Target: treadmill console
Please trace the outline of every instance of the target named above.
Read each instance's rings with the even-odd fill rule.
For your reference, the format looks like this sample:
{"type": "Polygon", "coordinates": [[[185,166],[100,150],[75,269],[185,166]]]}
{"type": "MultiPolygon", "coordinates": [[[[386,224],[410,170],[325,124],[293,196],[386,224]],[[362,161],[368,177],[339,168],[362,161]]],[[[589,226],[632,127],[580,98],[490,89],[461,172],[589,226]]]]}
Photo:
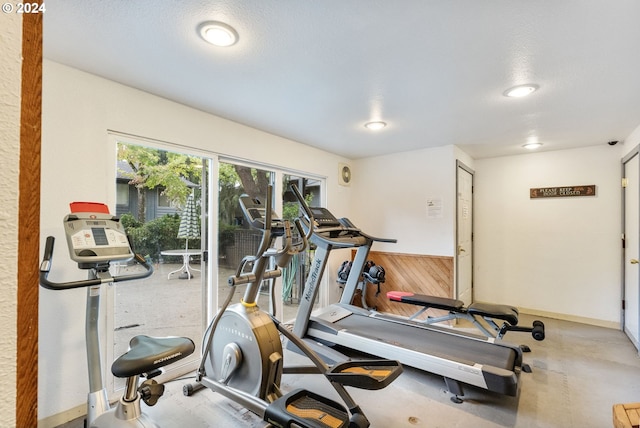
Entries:
{"type": "Polygon", "coordinates": [[[118,218],[103,212],[78,212],[67,215],[64,219],[64,228],[70,256],[76,262],[80,264],[90,264],[129,260],[134,257],[126,234],[118,218]]]}
{"type": "Polygon", "coordinates": [[[317,227],[321,228],[326,227],[340,227],[341,225],[340,221],[328,210],[322,207],[309,207],[314,217],[317,227]]]}
{"type": "MultiPolygon", "coordinates": [[[[258,229],[265,229],[266,211],[266,205],[256,198],[252,198],[247,195],[242,195],[240,198],[240,205],[245,216],[245,217],[253,228],[258,229]]],[[[284,221],[272,210],[272,215],[270,228],[272,233],[277,236],[284,235],[284,221]]]]}

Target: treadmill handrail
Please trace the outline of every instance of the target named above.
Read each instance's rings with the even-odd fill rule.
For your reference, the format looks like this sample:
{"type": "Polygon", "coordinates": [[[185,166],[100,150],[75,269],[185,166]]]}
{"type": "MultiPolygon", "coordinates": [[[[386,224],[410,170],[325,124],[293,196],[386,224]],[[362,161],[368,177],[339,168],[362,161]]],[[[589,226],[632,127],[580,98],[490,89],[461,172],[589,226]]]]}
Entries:
{"type": "Polygon", "coordinates": [[[318,243],[318,241],[325,243],[333,247],[344,248],[349,248],[361,246],[367,244],[367,238],[363,236],[354,236],[332,237],[333,238],[326,237],[317,233],[314,233],[311,239],[311,242],[318,243]]]}
{"type": "MultiPolygon", "coordinates": [[[[360,229],[354,226],[348,218],[339,219],[342,226],[321,227],[316,226],[313,232],[312,240],[318,240],[336,247],[347,248],[365,245],[369,242],[397,243],[397,239],[391,238],[381,238],[372,236],[365,233],[360,229]],[[334,236],[326,236],[336,231],[342,235],[334,236]]],[[[308,229],[309,224],[306,218],[302,225],[308,229]]]]}
{"type": "Polygon", "coordinates": [[[397,243],[397,239],[393,238],[385,238],[375,237],[371,235],[365,233],[355,226],[349,219],[345,217],[340,219],[340,222],[344,224],[345,223],[347,230],[351,230],[356,231],[361,235],[375,242],[393,243],[397,243]]]}

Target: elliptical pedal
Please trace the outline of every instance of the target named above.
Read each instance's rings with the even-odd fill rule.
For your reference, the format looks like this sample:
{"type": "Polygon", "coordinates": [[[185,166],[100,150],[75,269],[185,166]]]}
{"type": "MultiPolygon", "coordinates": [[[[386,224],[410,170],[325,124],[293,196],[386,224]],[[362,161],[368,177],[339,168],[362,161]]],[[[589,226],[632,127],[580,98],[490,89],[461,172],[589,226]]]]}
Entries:
{"type": "Polygon", "coordinates": [[[265,411],[264,420],[269,423],[277,427],[285,427],[300,426],[312,428],[340,428],[349,426],[349,415],[346,409],[340,404],[334,401],[304,389],[297,389],[281,397],[269,405],[265,411]]]}
{"type": "Polygon", "coordinates": [[[334,366],[326,375],[330,380],[345,385],[368,390],[378,390],[386,387],[402,373],[403,369],[399,362],[394,360],[372,360],[350,361],[343,362],[334,366]]]}

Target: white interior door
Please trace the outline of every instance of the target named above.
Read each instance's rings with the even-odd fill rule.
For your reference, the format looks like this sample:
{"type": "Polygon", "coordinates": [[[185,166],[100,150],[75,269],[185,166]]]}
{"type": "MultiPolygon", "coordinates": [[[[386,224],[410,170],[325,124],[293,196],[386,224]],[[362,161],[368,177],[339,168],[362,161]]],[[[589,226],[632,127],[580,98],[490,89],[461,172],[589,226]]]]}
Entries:
{"type": "Polygon", "coordinates": [[[457,214],[456,243],[456,297],[467,305],[473,302],[473,277],[472,277],[473,265],[473,171],[460,162],[458,162],[457,169],[457,214]]]}
{"type": "Polygon", "coordinates": [[[627,182],[624,194],[624,227],[625,243],[624,258],[623,325],[624,330],[636,348],[640,349],[639,344],[640,314],[639,310],[640,302],[640,284],[638,268],[639,250],[640,245],[639,238],[640,178],[640,157],[637,148],[630,158],[624,160],[624,176],[627,182]]]}

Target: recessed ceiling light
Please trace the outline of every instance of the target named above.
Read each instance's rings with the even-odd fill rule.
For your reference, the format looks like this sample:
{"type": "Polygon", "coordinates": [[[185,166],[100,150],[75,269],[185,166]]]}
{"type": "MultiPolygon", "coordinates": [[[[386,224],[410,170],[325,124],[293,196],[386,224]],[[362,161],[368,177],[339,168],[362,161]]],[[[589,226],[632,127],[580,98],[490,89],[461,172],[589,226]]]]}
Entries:
{"type": "Polygon", "coordinates": [[[505,91],[503,95],[507,97],[523,97],[529,95],[539,89],[539,86],[535,84],[526,84],[522,85],[515,86],[505,91]]]}
{"type": "Polygon", "coordinates": [[[384,128],[388,125],[385,122],[381,121],[371,121],[373,122],[368,122],[364,124],[364,127],[370,130],[376,131],[384,128]]]}
{"type": "Polygon", "coordinates": [[[226,47],[234,45],[238,41],[239,37],[235,29],[225,23],[213,21],[208,21],[199,25],[198,30],[201,37],[207,42],[220,47],[226,47]]]}
{"type": "Polygon", "coordinates": [[[521,147],[528,149],[529,150],[534,150],[542,146],[544,144],[537,142],[532,142],[530,143],[525,144],[521,147]]]}

